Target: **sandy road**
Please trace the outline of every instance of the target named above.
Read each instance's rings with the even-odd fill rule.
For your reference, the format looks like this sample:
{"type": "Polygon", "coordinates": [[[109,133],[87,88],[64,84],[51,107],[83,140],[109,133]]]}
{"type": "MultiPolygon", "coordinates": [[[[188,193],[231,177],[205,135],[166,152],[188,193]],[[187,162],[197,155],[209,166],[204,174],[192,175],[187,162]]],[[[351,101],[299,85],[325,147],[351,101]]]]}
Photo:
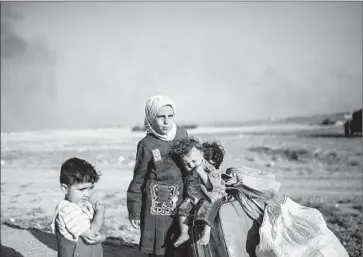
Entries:
{"type": "MultiPolygon", "coordinates": [[[[54,235],[36,230],[27,230],[14,228],[1,224],[1,247],[0,256],[5,257],[57,257],[56,246],[56,241],[54,235]]],[[[103,244],[104,252],[104,257],[147,257],[147,255],[140,253],[134,249],[126,245],[122,245],[116,246],[117,245],[103,244]]]]}
{"type": "MultiPolygon", "coordinates": [[[[56,257],[57,255],[56,251],[44,244],[33,235],[30,231],[11,228],[5,225],[1,225],[1,256],[12,257],[22,257],[22,256],[26,257],[30,256],[49,257],[56,257]]],[[[53,245],[55,246],[55,241],[53,245]]]]}

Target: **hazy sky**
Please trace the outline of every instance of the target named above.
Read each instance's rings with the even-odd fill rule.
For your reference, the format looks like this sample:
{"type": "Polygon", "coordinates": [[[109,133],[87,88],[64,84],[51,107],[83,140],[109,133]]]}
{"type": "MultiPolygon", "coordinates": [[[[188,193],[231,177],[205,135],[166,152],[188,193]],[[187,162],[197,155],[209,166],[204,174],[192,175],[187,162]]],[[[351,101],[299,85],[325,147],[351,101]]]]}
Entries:
{"type": "Polygon", "coordinates": [[[150,2],[1,2],[1,108],[2,130],[35,129],[59,127],[67,128],[141,124],[144,116],[144,103],[151,95],[162,94],[170,96],[177,104],[177,120],[182,121],[199,122],[234,121],[341,111],[350,111],[362,106],[362,2],[354,2],[150,2]]]}

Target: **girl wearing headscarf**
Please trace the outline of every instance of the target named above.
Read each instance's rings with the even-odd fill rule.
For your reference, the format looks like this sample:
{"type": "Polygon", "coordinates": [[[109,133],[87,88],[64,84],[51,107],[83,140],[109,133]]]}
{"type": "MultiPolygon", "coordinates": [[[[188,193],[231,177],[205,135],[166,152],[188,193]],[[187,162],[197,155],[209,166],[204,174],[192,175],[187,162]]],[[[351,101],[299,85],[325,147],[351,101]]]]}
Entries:
{"type": "Polygon", "coordinates": [[[144,125],[147,131],[146,135],[138,144],[133,178],[128,188],[127,195],[127,204],[130,222],[134,228],[140,228],[141,235],[140,240],[139,247],[141,251],[149,254],[149,256],[168,256],[174,252],[172,238],[179,236],[177,221],[175,218],[176,209],[182,200],[183,194],[183,183],[181,170],[177,164],[171,157],[169,153],[171,146],[180,139],[187,137],[187,132],[183,129],[176,126],[174,119],[176,112],[175,104],[168,96],[153,96],[145,103],[145,116],[144,125]]]}

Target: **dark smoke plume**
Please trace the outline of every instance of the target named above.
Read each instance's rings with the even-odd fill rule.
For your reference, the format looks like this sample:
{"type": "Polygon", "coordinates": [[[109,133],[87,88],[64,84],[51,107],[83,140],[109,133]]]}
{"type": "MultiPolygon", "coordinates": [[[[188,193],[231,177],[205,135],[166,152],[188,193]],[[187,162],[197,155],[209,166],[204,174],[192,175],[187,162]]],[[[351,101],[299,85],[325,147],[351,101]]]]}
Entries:
{"type": "Polygon", "coordinates": [[[15,30],[14,25],[23,19],[20,15],[13,11],[9,4],[2,2],[1,5],[1,131],[4,132],[20,130],[52,128],[55,125],[57,109],[57,93],[54,74],[55,57],[54,53],[50,50],[44,42],[28,42],[20,35],[15,30]]]}

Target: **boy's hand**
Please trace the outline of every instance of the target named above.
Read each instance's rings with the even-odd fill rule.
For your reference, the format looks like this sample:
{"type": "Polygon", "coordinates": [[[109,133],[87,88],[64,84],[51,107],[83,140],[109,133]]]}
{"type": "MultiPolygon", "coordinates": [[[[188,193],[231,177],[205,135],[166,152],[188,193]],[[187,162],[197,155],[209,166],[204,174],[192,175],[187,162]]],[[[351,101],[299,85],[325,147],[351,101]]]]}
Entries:
{"type": "Polygon", "coordinates": [[[90,207],[91,208],[92,208],[92,204],[89,202],[85,200],[81,200],[76,203],[80,208],[86,208],[88,211],[90,207]]]}
{"type": "Polygon", "coordinates": [[[84,241],[85,240],[87,244],[96,244],[104,242],[106,239],[106,235],[103,234],[98,232],[95,232],[94,235],[89,235],[91,236],[84,237],[84,241]]]}
{"type": "Polygon", "coordinates": [[[98,200],[95,204],[95,208],[96,212],[104,212],[105,210],[105,206],[99,201],[98,200]]]}

